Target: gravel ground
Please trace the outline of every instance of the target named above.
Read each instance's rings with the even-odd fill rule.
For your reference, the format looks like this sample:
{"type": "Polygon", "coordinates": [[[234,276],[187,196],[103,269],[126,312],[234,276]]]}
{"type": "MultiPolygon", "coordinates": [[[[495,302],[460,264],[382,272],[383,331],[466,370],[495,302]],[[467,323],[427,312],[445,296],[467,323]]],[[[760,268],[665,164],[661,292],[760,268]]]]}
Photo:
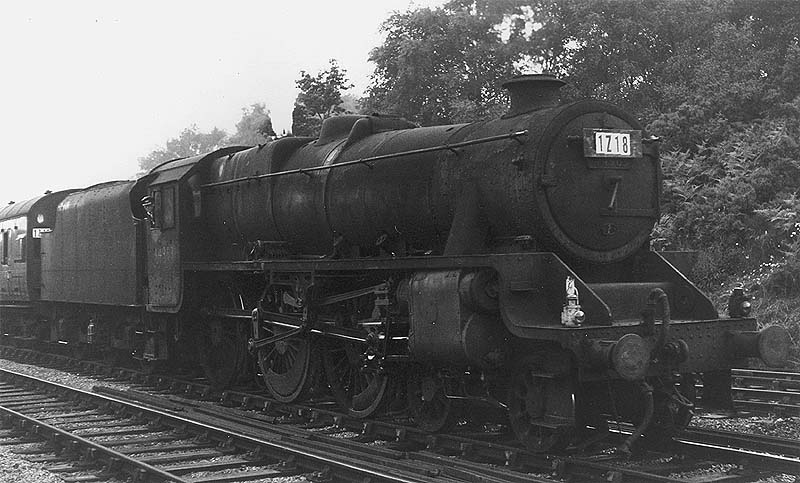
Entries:
{"type": "MultiPolygon", "coordinates": [[[[0,483],[49,483],[64,482],[64,480],[51,473],[47,472],[42,464],[28,462],[19,455],[12,453],[13,449],[21,446],[0,446],[0,483]]],[[[43,368],[37,366],[0,359],[0,367],[17,372],[37,377],[69,386],[89,391],[95,386],[100,385],[124,391],[130,388],[130,385],[84,376],[77,375],[53,369],[43,368]]],[[[286,477],[270,478],[256,481],[253,483],[303,483],[308,481],[304,476],[288,476],[286,477]]],[[[99,443],[104,439],[118,439],[114,437],[97,438],[99,443]]],[[[130,438],[134,438],[138,435],[131,435],[130,438]]],[[[201,476],[199,473],[191,476],[201,476]]],[[[0,444],[4,440],[0,438],[0,444]]]]}
{"type": "Polygon", "coordinates": [[[17,372],[55,382],[72,387],[84,390],[91,391],[94,386],[101,385],[120,390],[127,390],[130,386],[126,384],[122,384],[69,373],[53,369],[45,368],[27,364],[22,364],[11,361],[0,359],[0,367],[17,372]]]}
{"type": "MultiPolygon", "coordinates": [[[[752,416],[732,418],[713,413],[699,413],[692,420],[692,426],[705,429],[751,434],[758,434],[791,439],[800,439],[800,417],[752,416]]],[[[796,475],[778,475],[768,479],[758,480],[758,483],[795,483],[800,481],[796,475]]],[[[685,474],[681,476],[694,476],[685,474]]]]}
{"type": "MultiPolygon", "coordinates": [[[[4,445],[0,445],[0,483],[33,482],[50,483],[61,482],[65,481],[44,469],[44,465],[36,463],[30,463],[12,451],[16,450],[29,445],[22,446],[14,445],[10,446],[4,445]]],[[[33,366],[16,363],[0,359],[0,367],[11,370],[28,374],[32,374],[33,366]]],[[[9,440],[0,438],[0,443],[9,440]]]]}
{"type": "MultiPolygon", "coordinates": [[[[43,469],[43,465],[28,462],[18,455],[12,453],[15,447],[5,446],[0,446],[0,483],[17,483],[22,482],[50,483],[65,482],[62,479],[43,469]]],[[[6,440],[0,438],[0,443],[6,440]]]]}
{"type": "Polygon", "coordinates": [[[724,417],[714,413],[700,413],[692,419],[692,425],[699,428],[751,434],[758,434],[800,440],[800,417],[756,416],[734,418],[724,417]]]}

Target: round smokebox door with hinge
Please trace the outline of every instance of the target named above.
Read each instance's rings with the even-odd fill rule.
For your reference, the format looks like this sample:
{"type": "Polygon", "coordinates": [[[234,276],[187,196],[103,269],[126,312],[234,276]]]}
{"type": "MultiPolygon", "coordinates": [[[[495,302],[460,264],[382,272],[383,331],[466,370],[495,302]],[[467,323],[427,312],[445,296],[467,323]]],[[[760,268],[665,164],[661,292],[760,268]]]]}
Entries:
{"type": "Polygon", "coordinates": [[[539,191],[545,223],[550,224],[550,231],[556,242],[572,255],[599,262],[612,262],[629,256],[645,243],[658,216],[659,164],[647,152],[641,128],[637,121],[614,106],[598,101],[583,101],[566,106],[552,121],[543,139],[550,141],[541,146],[538,154],[541,172],[539,183],[543,189],[539,191]]]}

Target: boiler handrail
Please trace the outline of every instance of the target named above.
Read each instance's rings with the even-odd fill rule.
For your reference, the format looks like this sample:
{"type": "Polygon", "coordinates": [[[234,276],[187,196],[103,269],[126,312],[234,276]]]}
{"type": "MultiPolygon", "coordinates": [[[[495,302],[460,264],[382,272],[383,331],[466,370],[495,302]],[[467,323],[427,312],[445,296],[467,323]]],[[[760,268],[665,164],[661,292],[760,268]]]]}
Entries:
{"type": "Polygon", "coordinates": [[[250,176],[212,183],[203,184],[200,188],[209,188],[250,181],[293,174],[308,174],[312,172],[325,170],[349,166],[357,164],[363,164],[371,169],[373,167],[369,163],[406,156],[446,150],[454,150],[458,148],[501,140],[508,139],[515,139],[528,134],[529,130],[524,130],[501,135],[487,137],[456,143],[398,152],[357,159],[336,164],[306,168],[300,168],[272,173],[250,176]]]}

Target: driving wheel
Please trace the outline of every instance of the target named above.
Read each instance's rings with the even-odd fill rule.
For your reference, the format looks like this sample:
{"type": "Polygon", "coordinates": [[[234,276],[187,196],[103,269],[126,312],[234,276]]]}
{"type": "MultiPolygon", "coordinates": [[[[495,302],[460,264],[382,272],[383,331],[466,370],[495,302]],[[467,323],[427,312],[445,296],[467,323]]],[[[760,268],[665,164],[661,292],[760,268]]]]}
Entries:
{"type": "Polygon", "coordinates": [[[291,402],[304,399],[310,394],[316,364],[314,363],[316,359],[312,353],[312,342],[308,336],[299,335],[278,341],[258,350],[258,360],[265,386],[271,395],[281,402],[291,402]]]}
{"type": "Polygon", "coordinates": [[[370,416],[381,407],[387,392],[388,376],[373,365],[369,364],[370,356],[363,352],[363,345],[330,341],[323,350],[323,363],[327,381],[338,404],[352,416],[362,418],[370,416]]]}

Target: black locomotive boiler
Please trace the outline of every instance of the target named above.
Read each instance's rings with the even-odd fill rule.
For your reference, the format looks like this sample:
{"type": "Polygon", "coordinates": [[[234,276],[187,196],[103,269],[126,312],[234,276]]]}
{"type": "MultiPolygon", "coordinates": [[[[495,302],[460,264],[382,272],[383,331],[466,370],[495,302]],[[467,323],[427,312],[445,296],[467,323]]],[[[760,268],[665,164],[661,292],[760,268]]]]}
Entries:
{"type": "MultiPolygon", "coordinates": [[[[474,123],[420,128],[396,117],[351,115],[325,120],[319,139],[288,137],[250,148],[235,147],[163,164],[134,183],[115,185],[115,196],[128,197],[136,228],[115,251],[126,260],[136,297],[125,302],[125,318],[113,318],[103,310],[119,308],[112,302],[82,307],[73,339],[84,346],[124,348],[148,364],[177,359],[201,364],[212,381],[224,386],[247,372],[254,358],[267,390],[279,401],[292,402],[327,390],[352,415],[366,417],[384,408],[407,411],[422,428],[438,432],[469,414],[506,413],[519,439],[534,450],[547,451],[567,444],[585,427],[602,427],[609,418],[634,422],[638,428],[623,450],[642,433],[670,432],[686,425],[691,417],[694,378],[703,377],[705,405],[730,406],[730,368],[753,356],[775,366],[785,361],[790,341],[786,331],[775,326],[759,330],[742,299],[733,300],[729,316],[721,318],[710,302],[662,253],[649,250],[649,234],[658,217],[661,174],[657,143],[627,111],[594,99],[559,105],[560,80],[545,75],[519,77],[507,82],[513,105],[504,117],[474,123]]],[[[92,221],[100,227],[122,215],[100,210],[92,221]]],[[[51,236],[65,236],[69,228],[55,228],[51,236]]]]}

